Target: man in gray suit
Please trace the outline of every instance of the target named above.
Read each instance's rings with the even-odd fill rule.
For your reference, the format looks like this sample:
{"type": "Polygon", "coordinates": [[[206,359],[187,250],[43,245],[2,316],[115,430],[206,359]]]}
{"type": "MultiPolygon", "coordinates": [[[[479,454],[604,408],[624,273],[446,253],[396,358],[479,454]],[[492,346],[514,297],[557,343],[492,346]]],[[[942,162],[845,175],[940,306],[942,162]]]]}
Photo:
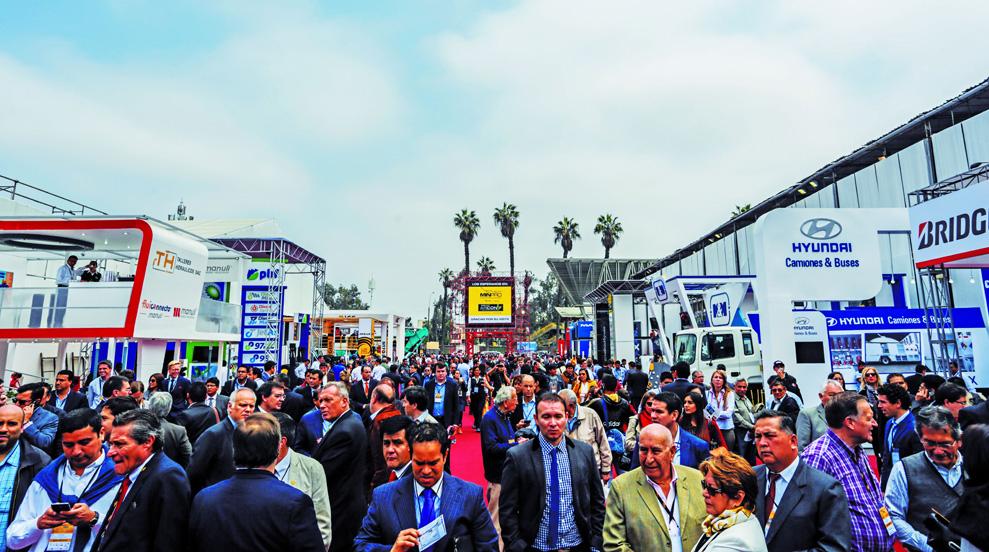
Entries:
{"type": "Polygon", "coordinates": [[[834,478],[805,464],[799,457],[794,425],[791,418],[784,413],[773,411],[764,411],[757,415],[754,432],[757,455],[763,463],[755,468],[758,484],[755,514],[764,528],[768,552],[814,551],[823,552],[849,552],[851,544],[851,531],[848,501],[842,485],[834,478]]]}
{"type": "Polygon", "coordinates": [[[796,429],[798,448],[801,451],[812,442],[827,432],[828,426],[825,419],[824,408],[830,398],[844,390],[841,383],[835,380],[827,380],[819,393],[820,405],[803,407],[796,420],[796,429]]]}

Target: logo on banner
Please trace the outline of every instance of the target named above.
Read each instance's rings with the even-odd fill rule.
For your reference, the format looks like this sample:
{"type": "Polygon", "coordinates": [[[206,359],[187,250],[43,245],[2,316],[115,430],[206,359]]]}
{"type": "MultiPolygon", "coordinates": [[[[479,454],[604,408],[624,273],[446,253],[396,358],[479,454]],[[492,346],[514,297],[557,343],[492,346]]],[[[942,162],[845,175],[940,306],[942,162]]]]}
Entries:
{"type": "Polygon", "coordinates": [[[841,234],[842,228],[841,224],[834,220],[825,218],[813,218],[805,221],[800,227],[800,232],[805,236],[811,239],[818,240],[825,240],[834,238],[841,234]]]}
{"type": "Polygon", "coordinates": [[[711,296],[711,326],[727,326],[730,322],[730,301],[727,293],[719,293],[711,296]]]}
{"type": "Polygon", "coordinates": [[[668,298],[668,292],[666,284],[663,279],[658,279],[653,282],[653,288],[656,294],[656,302],[665,302],[668,298]]]}
{"type": "Polygon", "coordinates": [[[923,221],[918,225],[917,236],[919,241],[918,250],[922,250],[934,246],[944,245],[973,236],[985,234],[989,225],[987,218],[989,214],[985,208],[976,208],[972,212],[958,214],[945,219],[934,221],[923,221]]]}
{"type": "Polygon", "coordinates": [[[280,275],[280,271],[276,268],[260,269],[253,268],[248,270],[247,275],[247,281],[261,281],[269,279],[278,279],[280,275]]]}
{"type": "Polygon", "coordinates": [[[153,268],[160,271],[170,273],[174,272],[176,256],[172,251],[164,251],[158,250],[153,260],[153,268]]]}

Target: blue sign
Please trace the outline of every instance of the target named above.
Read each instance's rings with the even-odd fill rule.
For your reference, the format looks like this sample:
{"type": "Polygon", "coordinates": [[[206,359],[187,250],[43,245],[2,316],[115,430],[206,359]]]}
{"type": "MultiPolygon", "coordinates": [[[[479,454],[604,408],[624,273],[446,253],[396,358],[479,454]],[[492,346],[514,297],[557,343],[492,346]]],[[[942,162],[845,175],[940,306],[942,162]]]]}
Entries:
{"type": "Polygon", "coordinates": [[[710,299],[710,326],[727,326],[730,322],[730,300],[728,294],[723,292],[712,295],[710,299]]]}
{"type": "Polygon", "coordinates": [[[663,279],[658,279],[653,282],[653,287],[656,294],[656,300],[659,302],[665,302],[668,298],[668,293],[666,284],[663,279]]]}
{"type": "MultiPolygon", "coordinates": [[[[825,316],[829,332],[844,331],[882,331],[927,329],[927,315],[923,309],[909,309],[890,307],[870,307],[833,311],[835,310],[819,311],[825,316]]],[[[952,313],[955,328],[964,329],[985,328],[985,322],[982,317],[981,309],[977,307],[953,308],[952,313]]],[[[760,329],[758,313],[749,313],[749,318],[753,329],[758,333],[760,329]]],[[[948,320],[942,321],[947,324],[948,320]]]]}
{"type": "Polygon", "coordinates": [[[282,323],[282,309],[284,293],[284,285],[272,294],[270,286],[242,286],[241,300],[242,310],[242,332],[239,350],[239,364],[246,366],[262,366],[269,360],[275,361],[277,366],[281,364],[282,323]],[[269,341],[274,341],[276,345],[273,358],[269,358],[266,346],[269,341]],[[276,328],[273,332],[267,329],[266,319],[273,321],[276,328]]]}

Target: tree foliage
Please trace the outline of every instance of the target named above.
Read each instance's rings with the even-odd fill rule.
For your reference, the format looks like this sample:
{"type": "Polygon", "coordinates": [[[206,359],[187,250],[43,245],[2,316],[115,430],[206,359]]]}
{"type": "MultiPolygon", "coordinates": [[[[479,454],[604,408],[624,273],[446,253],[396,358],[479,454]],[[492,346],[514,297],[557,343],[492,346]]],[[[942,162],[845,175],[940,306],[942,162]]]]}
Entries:
{"type": "Polygon", "coordinates": [[[338,287],[331,284],[325,284],[324,291],[324,299],[327,307],[332,310],[366,310],[370,306],[361,299],[361,292],[356,284],[352,284],[348,287],[342,284],[338,287]]]}

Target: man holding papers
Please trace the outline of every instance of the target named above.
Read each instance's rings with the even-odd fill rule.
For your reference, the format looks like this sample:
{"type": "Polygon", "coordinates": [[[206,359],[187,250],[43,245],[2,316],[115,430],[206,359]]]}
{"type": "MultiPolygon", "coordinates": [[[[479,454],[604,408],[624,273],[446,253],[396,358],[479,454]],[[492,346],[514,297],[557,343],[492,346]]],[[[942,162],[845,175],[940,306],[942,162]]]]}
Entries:
{"type": "Polygon", "coordinates": [[[483,499],[482,488],[443,472],[449,446],[446,429],[434,423],[417,423],[409,431],[409,440],[412,450],[412,478],[403,478],[376,488],[373,492],[370,506],[355,541],[355,549],[359,552],[411,551],[417,547],[420,552],[437,552],[453,549],[493,552],[498,550],[498,538],[483,499]]]}

